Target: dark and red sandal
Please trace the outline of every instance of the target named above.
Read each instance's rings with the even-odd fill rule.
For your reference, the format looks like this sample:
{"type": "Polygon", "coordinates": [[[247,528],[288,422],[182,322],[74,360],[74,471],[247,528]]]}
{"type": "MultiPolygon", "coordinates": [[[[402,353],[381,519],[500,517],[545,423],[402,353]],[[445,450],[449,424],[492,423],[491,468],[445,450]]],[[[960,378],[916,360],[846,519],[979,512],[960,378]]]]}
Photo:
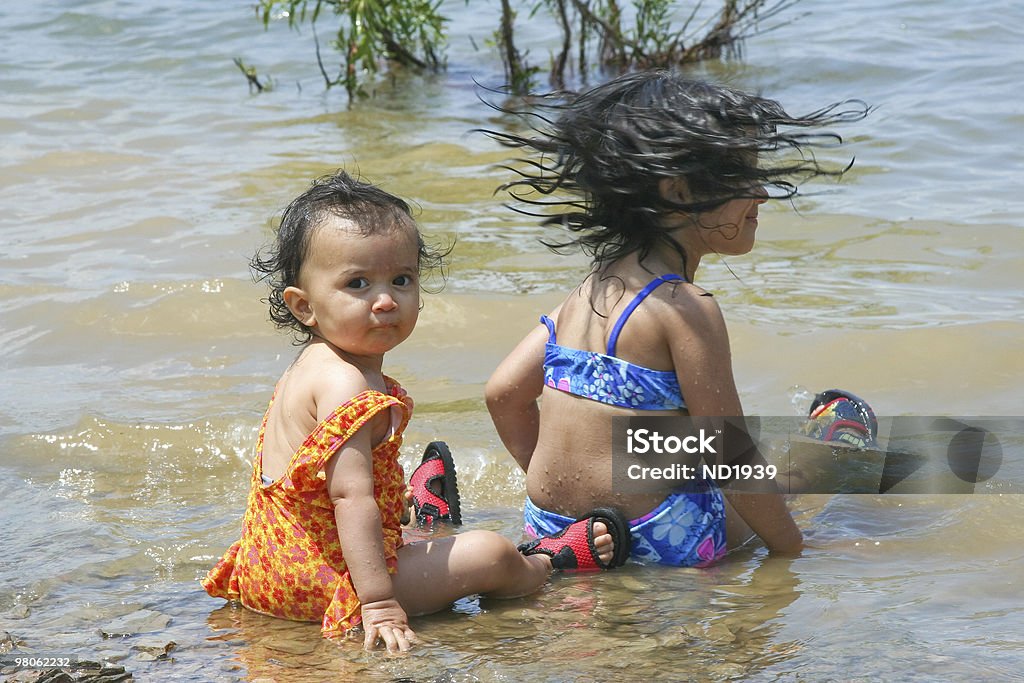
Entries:
{"type": "Polygon", "coordinates": [[[598,508],[560,531],[519,545],[518,550],[526,556],[541,553],[550,556],[553,569],[565,571],[585,572],[611,569],[623,565],[628,558],[631,548],[631,537],[627,521],[621,512],[613,508],[598,508]],[[613,538],[614,547],[613,556],[610,562],[604,564],[598,555],[594,542],[593,524],[597,521],[604,522],[613,538]]]}
{"type": "Polygon", "coordinates": [[[852,393],[837,389],[831,389],[819,393],[815,398],[809,410],[809,419],[802,430],[805,435],[824,441],[841,443],[861,449],[877,448],[878,422],[873,410],[867,402],[852,393]]]}
{"type": "Polygon", "coordinates": [[[453,458],[447,444],[440,441],[428,443],[420,463],[409,479],[413,492],[413,504],[417,522],[421,525],[430,525],[436,522],[445,522],[457,526],[462,524],[460,501],[453,458]],[[431,486],[436,484],[435,489],[431,491],[431,486]],[[439,493],[433,492],[439,489],[439,493]]]}

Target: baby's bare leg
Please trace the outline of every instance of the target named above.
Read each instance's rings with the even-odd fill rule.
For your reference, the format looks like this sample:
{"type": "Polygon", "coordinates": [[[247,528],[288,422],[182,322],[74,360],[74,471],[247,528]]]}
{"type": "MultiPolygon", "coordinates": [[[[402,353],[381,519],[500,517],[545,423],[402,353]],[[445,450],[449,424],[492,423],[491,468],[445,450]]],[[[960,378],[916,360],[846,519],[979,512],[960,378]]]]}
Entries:
{"type": "MultiPolygon", "coordinates": [[[[477,594],[495,598],[512,598],[531,594],[541,587],[552,571],[549,557],[542,554],[523,556],[510,540],[494,532],[479,530],[404,546],[398,550],[398,571],[392,578],[396,598],[409,615],[429,614],[444,609],[460,598],[477,594]]],[[[611,561],[613,553],[613,539],[602,522],[594,522],[595,545],[603,562],[611,561]]]]}

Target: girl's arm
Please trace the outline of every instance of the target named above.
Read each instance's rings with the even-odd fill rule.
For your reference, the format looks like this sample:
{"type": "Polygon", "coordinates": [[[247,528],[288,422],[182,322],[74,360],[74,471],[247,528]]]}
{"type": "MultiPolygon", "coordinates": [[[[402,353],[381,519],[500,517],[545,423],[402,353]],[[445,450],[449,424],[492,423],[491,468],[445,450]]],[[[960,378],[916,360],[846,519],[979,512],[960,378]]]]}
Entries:
{"type": "Polygon", "coordinates": [[[498,434],[506,448],[523,470],[527,470],[538,440],[539,426],[539,408],[538,401],[544,386],[543,360],[548,333],[544,326],[539,326],[529,333],[502,362],[490,377],[485,389],[486,404],[498,434]]]}
{"type": "MultiPolygon", "coordinates": [[[[665,320],[667,336],[681,389],[691,416],[728,417],[743,417],[743,412],[733,376],[729,339],[724,319],[716,301],[708,296],[686,297],[675,311],[679,314],[665,320]]],[[[802,536],[787,508],[783,497],[772,482],[770,490],[764,490],[762,482],[758,491],[743,490],[743,482],[735,481],[723,488],[723,493],[743,520],[765,543],[772,553],[797,554],[802,547],[802,536]]]]}

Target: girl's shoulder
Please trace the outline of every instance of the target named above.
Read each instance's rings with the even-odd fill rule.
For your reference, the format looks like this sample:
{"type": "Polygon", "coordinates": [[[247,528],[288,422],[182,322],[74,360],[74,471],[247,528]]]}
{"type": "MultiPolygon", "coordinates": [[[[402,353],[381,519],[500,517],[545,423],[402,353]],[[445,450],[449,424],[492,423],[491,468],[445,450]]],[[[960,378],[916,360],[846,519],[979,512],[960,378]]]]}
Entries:
{"type": "MultiPolygon", "coordinates": [[[[680,324],[706,325],[710,319],[721,320],[722,314],[713,293],[678,276],[651,274],[649,270],[636,268],[631,271],[608,272],[603,274],[593,273],[570,294],[549,317],[561,328],[560,312],[567,311],[567,318],[595,323],[594,316],[601,318],[605,327],[622,326],[627,320],[639,319],[641,327],[648,328],[653,325],[652,334],[659,326],[659,321],[669,321],[672,329],[680,324]]],[[[630,325],[634,332],[636,326],[630,325]]]]}
{"type": "Polygon", "coordinates": [[[680,282],[660,287],[648,297],[648,310],[654,320],[661,321],[665,327],[667,334],[673,334],[681,328],[693,329],[705,334],[725,334],[724,316],[718,303],[712,293],[697,285],[687,282],[680,282]]]}
{"type": "Polygon", "coordinates": [[[712,292],[686,280],[669,280],[654,289],[648,297],[651,302],[682,312],[689,310],[699,311],[718,310],[718,304],[712,292]]]}

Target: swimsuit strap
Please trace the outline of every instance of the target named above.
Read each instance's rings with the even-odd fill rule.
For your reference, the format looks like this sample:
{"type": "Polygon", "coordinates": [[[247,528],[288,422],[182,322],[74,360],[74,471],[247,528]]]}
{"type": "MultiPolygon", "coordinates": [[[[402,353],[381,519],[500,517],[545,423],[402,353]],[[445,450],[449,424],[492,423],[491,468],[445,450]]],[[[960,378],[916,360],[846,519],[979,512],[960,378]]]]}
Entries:
{"type": "Polygon", "coordinates": [[[632,313],[649,294],[662,284],[668,282],[687,282],[685,278],[679,275],[670,273],[656,278],[647,284],[633,299],[627,306],[616,322],[612,330],[607,346],[607,355],[615,357],[617,341],[622,329],[628,318],[632,313]]]}
{"type": "Polygon", "coordinates": [[[539,320],[544,323],[548,329],[549,333],[549,343],[556,343],[556,334],[554,322],[546,315],[542,315],[539,320]]]}

